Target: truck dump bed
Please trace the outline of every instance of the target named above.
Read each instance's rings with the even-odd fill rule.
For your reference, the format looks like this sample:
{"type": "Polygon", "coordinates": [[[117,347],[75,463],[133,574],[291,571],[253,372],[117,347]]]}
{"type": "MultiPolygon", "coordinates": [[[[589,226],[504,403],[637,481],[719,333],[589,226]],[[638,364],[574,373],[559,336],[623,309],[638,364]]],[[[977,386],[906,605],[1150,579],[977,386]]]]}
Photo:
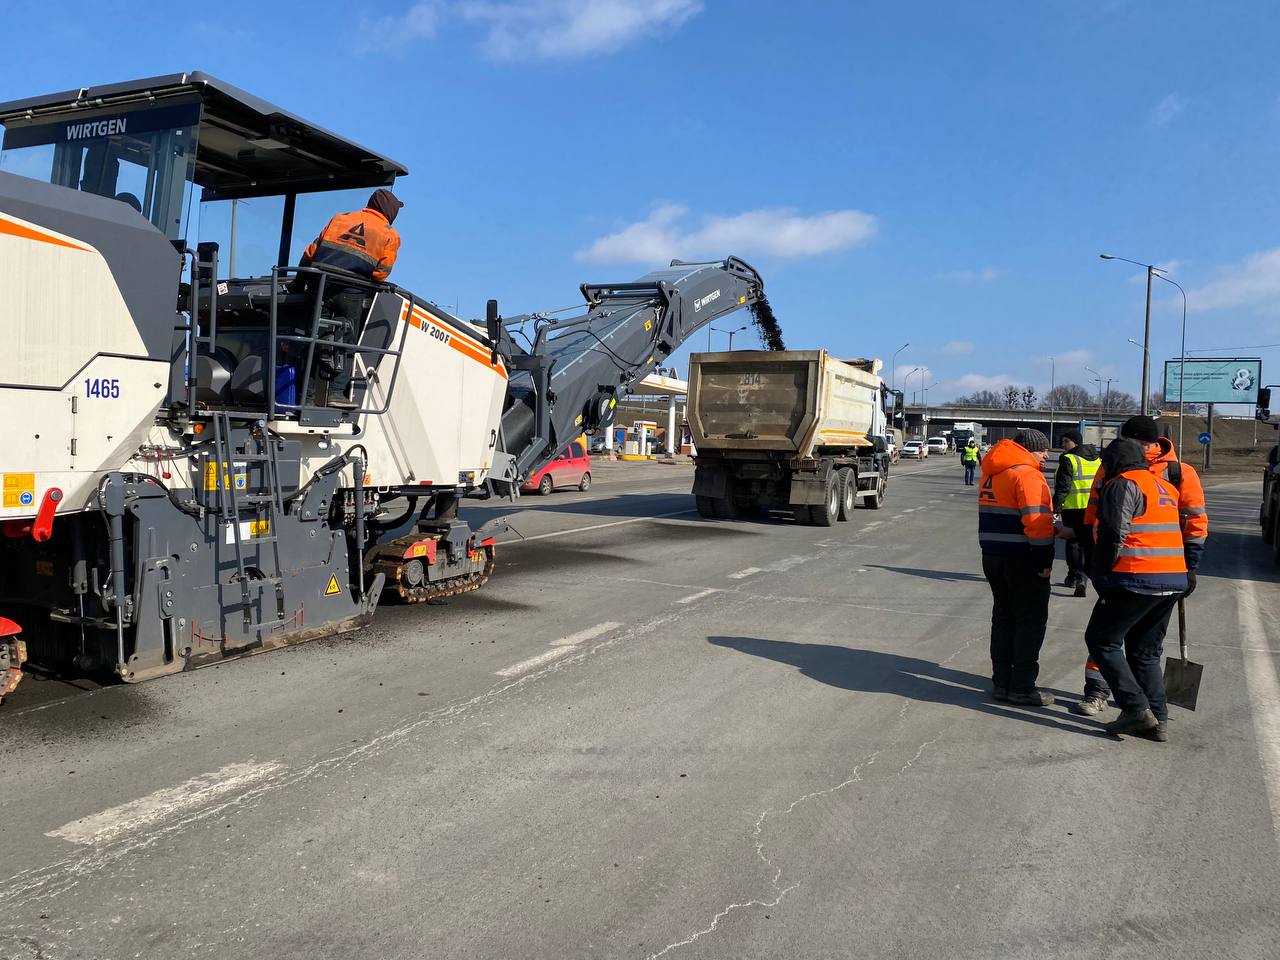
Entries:
{"type": "Polygon", "coordinates": [[[745,351],[693,354],[690,359],[688,421],[698,451],[754,451],[809,458],[826,451],[873,446],[868,437],[884,433],[879,360],[840,361],[823,350],[801,351],[745,351]]]}

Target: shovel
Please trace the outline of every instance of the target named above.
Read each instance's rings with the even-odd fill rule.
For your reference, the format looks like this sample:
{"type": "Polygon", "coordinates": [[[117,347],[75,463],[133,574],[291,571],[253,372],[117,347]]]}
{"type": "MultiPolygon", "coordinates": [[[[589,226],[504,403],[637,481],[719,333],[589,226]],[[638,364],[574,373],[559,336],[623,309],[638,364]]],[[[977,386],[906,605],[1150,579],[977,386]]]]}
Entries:
{"type": "Polygon", "coordinates": [[[1202,677],[1203,666],[1188,660],[1187,638],[1184,599],[1179,598],[1177,606],[1180,649],[1181,659],[1168,657],[1165,662],[1164,681],[1168,703],[1195,711],[1202,677]]]}

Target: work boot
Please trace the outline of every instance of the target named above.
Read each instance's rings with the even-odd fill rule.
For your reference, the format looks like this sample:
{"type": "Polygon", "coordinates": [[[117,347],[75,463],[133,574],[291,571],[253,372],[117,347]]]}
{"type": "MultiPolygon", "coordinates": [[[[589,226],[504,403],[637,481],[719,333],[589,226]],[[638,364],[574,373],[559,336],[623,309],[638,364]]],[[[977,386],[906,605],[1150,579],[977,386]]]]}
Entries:
{"type": "Polygon", "coordinates": [[[1082,598],[1086,596],[1087,582],[1084,578],[1080,578],[1076,583],[1074,589],[1074,596],[1078,598],[1082,598]]]}
{"type": "Polygon", "coordinates": [[[1078,582],[1077,578],[1073,575],[1068,575],[1062,583],[1063,587],[1072,588],[1076,586],[1078,582]]]}
{"type": "Polygon", "coordinates": [[[993,686],[992,697],[994,701],[1003,703],[1009,701],[1009,693],[1007,688],[997,686],[993,686]]]}
{"type": "Polygon", "coordinates": [[[1028,691],[1010,692],[1007,701],[1015,705],[1032,706],[1046,706],[1054,704],[1054,696],[1046,691],[1034,689],[1028,691]]]}
{"type": "Polygon", "coordinates": [[[1122,711],[1118,717],[1106,725],[1106,732],[1114,736],[1125,734],[1142,734],[1159,728],[1159,722],[1149,708],[1144,708],[1140,710],[1127,709],[1122,711]]]}
{"type": "Polygon", "coordinates": [[[1168,720],[1157,720],[1157,726],[1151,729],[1140,733],[1139,735],[1147,739],[1157,742],[1167,742],[1169,738],[1168,731],[1168,720]]]}
{"type": "Polygon", "coordinates": [[[1079,702],[1072,704],[1070,708],[1073,713],[1084,716],[1094,716],[1106,709],[1107,703],[1105,698],[1091,696],[1082,698],[1079,702]]]}

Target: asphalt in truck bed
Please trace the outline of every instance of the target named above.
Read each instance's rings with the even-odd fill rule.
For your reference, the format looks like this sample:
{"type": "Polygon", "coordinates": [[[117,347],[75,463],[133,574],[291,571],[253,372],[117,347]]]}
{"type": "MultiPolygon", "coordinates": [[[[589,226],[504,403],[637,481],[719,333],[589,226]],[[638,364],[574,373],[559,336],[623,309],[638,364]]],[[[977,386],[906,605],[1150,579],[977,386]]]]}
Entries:
{"type": "MultiPolygon", "coordinates": [[[[1212,536],[1198,591],[1188,604],[1193,659],[1206,665],[1199,711],[1173,710],[1170,744],[1107,738],[1098,722],[1066,711],[1082,680],[1082,629],[1094,602],[1067,597],[1058,563],[1041,679],[1059,701],[1043,711],[996,705],[987,698],[989,596],[977,558],[973,498],[954,456],[895,466],[885,507],[824,530],[777,519],[737,523],[701,520],[693,511],[689,466],[602,465],[592,490],[522,500],[492,582],[443,606],[386,607],[365,631],[140,685],[54,692],[28,680],[1,713],[0,958],[633,957],[1274,958],[1280,937],[1280,717],[1275,678],[1277,572],[1256,534],[1257,483],[1210,485],[1212,536]]],[[[478,520],[511,507],[489,503],[471,511],[478,520]]]]}

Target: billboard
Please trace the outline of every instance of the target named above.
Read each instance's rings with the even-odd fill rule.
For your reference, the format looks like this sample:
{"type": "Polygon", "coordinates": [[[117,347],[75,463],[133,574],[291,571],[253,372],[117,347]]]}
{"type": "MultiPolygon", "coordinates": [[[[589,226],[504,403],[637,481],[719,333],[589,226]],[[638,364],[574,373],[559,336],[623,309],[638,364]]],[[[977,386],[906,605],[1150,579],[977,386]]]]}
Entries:
{"type": "Polygon", "coordinates": [[[1165,361],[1164,397],[1167,403],[1256,403],[1258,390],[1261,385],[1261,360],[1257,358],[1219,358],[1215,359],[1187,358],[1181,378],[1182,387],[1180,392],[1180,371],[1183,361],[1177,359],[1165,361]]]}

